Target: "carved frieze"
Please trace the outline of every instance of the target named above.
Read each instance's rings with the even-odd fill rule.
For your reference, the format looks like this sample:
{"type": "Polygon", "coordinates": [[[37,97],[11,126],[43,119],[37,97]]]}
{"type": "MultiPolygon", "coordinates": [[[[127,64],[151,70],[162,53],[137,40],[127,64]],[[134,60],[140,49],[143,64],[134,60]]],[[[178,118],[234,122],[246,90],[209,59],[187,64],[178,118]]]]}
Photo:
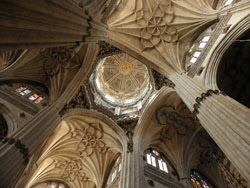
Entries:
{"type": "Polygon", "coordinates": [[[162,89],[160,88],[164,86],[169,87],[174,89],[175,88],[175,84],[170,80],[158,72],[154,70],[152,70],[152,74],[154,78],[155,84],[155,86],[157,90],[162,89]]]}
{"type": "Polygon", "coordinates": [[[138,119],[134,118],[135,119],[130,118],[132,119],[127,119],[121,120],[117,122],[120,127],[125,131],[126,135],[128,138],[127,146],[127,150],[129,153],[133,152],[133,138],[134,130],[138,121],[138,119]]]}
{"type": "Polygon", "coordinates": [[[18,151],[19,149],[19,152],[23,155],[24,163],[24,164],[28,164],[30,155],[29,156],[29,151],[28,147],[24,145],[21,141],[22,140],[6,137],[0,137],[0,142],[1,140],[2,144],[8,144],[12,145],[13,144],[18,151]]]}

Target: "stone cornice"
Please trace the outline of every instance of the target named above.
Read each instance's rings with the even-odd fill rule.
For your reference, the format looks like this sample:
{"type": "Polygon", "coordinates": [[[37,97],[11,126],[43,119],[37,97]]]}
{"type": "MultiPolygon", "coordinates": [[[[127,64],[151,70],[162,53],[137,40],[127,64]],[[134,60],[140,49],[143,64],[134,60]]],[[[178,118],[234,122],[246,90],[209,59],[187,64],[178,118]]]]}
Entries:
{"type": "Polygon", "coordinates": [[[146,164],[144,168],[144,172],[145,176],[146,176],[153,179],[154,180],[166,186],[173,188],[180,188],[183,186],[179,183],[173,178],[169,175],[163,172],[162,172],[154,167],[151,166],[146,164]]]}

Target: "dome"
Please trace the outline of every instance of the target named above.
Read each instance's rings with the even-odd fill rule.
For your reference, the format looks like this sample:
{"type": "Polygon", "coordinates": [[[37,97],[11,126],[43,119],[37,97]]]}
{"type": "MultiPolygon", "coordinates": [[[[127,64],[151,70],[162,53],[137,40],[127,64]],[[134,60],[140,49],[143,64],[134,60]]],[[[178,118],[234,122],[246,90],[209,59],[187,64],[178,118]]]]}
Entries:
{"type": "Polygon", "coordinates": [[[124,53],[121,53],[103,58],[99,63],[93,77],[93,84],[97,94],[102,101],[111,107],[115,108],[119,107],[124,109],[130,107],[134,106],[135,108],[140,109],[144,99],[148,97],[148,93],[150,93],[152,89],[150,82],[149,72],[146,66],[134,58],[124,53]]]}

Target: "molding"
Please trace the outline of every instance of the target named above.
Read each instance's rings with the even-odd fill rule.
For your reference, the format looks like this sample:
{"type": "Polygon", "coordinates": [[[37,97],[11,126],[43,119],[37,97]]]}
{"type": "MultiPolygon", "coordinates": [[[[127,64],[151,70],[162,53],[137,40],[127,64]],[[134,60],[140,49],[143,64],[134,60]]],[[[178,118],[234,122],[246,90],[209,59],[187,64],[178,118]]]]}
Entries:
{"type": "Polygon", "coordinates": [[[208,89],[206,93],[202,93],[201,96],[202,97],[197,97],[195,100],[196,102],[193,106],[194,109],[192,113],[196,115],[200,112],[199,111],[198,109],[200,108],[201,102],[205,100],[207,97],[212,96],[212,94],[221,95],[219,94],[225,95],[224,92],[217,90],[208,89]]]}
{"type": "Polygon", "coordinates": [[[159,183],[160,183],[166,186],[173,188],[181,188],[184,187],[173,178],[169,175],[165,173],[160,171],[154,167],[150,166],[146,164],[144,167],[144,175],[149,178],[151,178],[159,183]]]}
{"type": "Polygon", "coordinates": [[[22,143],[21,142],[19,139],[10,138],[6,137],[1,138],[3,139],[0,138],[0,139],[3,144],[7,144],[6,143],[10,145],[14,144],[15,148],[19,150],[19,151],[23,156],[24,160],[24,164],[28,164],[29,160],[29,149],[22,143]]]}
{"type": "Polygon", "coordinates": [[[250,16],[249,14],[243,18],[232,28],[230,30],[227,34],[219,44],[213,52],[209,60],[209,62],[205,71],[204,76],[204,84],[211,88],[215,89],[219,88],[217,86],[217,79],[216,81],[217,75],[217,70],[218,68],[224,53],[225,53],[237,38],[239,37],[250,28],[250,16]]]}
{"type": "Polygon", "coordinates": [[[220,22],[218,22],[216,27],[208,43],[205,48],[202,52],[195,64],[191,67],[190,71],[188,71],[188,76],[192,77],[192,78],[198,73],[200,69],[202,64],[209,53],[214,46],[216,42],[223,30],[225,25],[229,20],[231,18],[232,14],[228,14],[228,15],[222,17],[220,22]]]}
{"type": "Polygon", "coordinates": [[[32,103],[26,99],[13,92],[8,92],[8,94],[5,92],[7,91],[0,88],[0,98],[1,98],[13,105],[22,110],[32,115],[34,115],[39,111],[39,107],[35,104],[32,103]]]}

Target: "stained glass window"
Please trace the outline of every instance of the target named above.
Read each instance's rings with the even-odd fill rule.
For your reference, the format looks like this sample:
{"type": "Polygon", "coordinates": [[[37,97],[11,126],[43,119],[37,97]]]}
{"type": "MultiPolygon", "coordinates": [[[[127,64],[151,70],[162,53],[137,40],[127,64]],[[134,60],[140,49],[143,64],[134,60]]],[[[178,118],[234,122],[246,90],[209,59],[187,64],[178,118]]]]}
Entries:
{"type": "Polygon", "coordinates": [[[196,63],[197,60],[201,54],[202,51],[199,50],[203,50],[207,44],[210,38],[210,37],[211,36],[207,35],[205,36],[201,39],[200,40],[197,46],[195,44],[195,46],[193,45],[189,52],[191,53],[192,52],[194,48],[198,50],[197,51],[193,51],[195,52],[191,54],[190,64],[191,62],[192,64],[196,63]]]}
{"type": "Polygon", "coordinates": [[[35,90],[34,92],[32,89],[25,87],[20,87],[16,89],[16,92],[23,96],[27,97],[30,101],[32,101],[37,104],[38,104],[45,99],[45,97],[37,94],[35,90]]]}
{"type": "Polygon", "coordinates": [[[30,96],[29,95],[29,100],[33,101],[37,99],[38,97],[39,99],[39,95],[35,94],[34,94],[30,96]]]}
{"type": "Polygon", "coordinates": [[[56,181],[50,181],[43,183],[38,184],[32,187],[33,188],[69,188],[69,186],[64,183],[60,181],[54,180],[56,181]]]}
{"type": "Polygon", "coordinates": [[[20,87],[16,89],[16,93],[17,92],[22,95],[22,96],[27,95],[32,92],[30,91],[32,90],[25,88],[27,87],[20,87]]]}
{"type": "Polygon", "coordinates": [[[210,36],[205,36],[204,38],[203,36],[202,42],[208,42],[210,38],[210,36]]]}
{"type": "Polygon", "coordinates": [[[232,4],[233,0],[227,0],[224,5],[224,6],[228,6],[228,5],[232,4]]]}
{"type": "Polygon", "coordinates": [[[204,48],[205,47],[207,43],[203,42],[202,41],[199,45],[199,48],[204,48]]]}
{"type": "Polygon", "coordinates": [[[110,187],[116,187],[116,185],[119,181],[120,176],[122,168],[121,159],[121,157],[118,157],[116,160],[114,165],[113,165],[111,170],[109,176],[107,183],[108,188],[111,184],[112,186],[110,187]]]}
{"type": "Polygon", "coordinates": [[[195,63],[197,60],[197,58],[193,57],[190,61],[191,63],[195,63]]]}
{"type": "Polygon", "coordinates": [[[43,99],[44,101],[44,97],[40,97],[36,100],[35,101],[36,104],[41,102],[43,99]]]}
{"type": "Polygon", "coordinates": [[[197,58],[200,56],[201,52],[196,51],[193,56],[197,58]]]}
{"type": "Polygon", "coordinates": [[[214,186],[212,186],[210,182],[202,175],[198,172],[194,170],[192,170],[190,176],[192,182],[195,188],[214,188],[214,186]]]}
{"type": "Polygon", "coordinates": [[[112,175],[111,183],[112,182],[113,182],[116,176],[116,169],[112,175]]]}
{"type": "Polygon", "coordinates": [[[168,173],[168,170],[167,165],[165,161],[160,154],[160,153],[155,150],[151,150],[153,151],[148,151],[148,153],[146,153],[146,160],[148,164],[153,166],[167,173],[168,173]]]}

